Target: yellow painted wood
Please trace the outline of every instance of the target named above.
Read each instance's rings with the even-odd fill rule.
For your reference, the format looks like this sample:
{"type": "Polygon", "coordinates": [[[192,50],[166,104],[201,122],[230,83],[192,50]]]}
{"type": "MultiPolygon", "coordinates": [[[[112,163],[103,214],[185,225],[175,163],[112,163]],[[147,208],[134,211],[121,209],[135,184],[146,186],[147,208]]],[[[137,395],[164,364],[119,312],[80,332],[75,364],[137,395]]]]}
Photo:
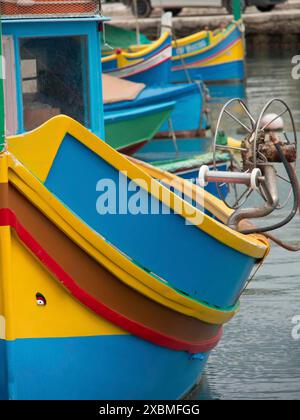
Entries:
{"type": "Polygon", "coordinates": [[[9,302],[12,309],[6,316],[7,325],[6,340],[12,340],[19,338],[38,338],[113,335],[122,335],[127,333],[94,313],[76,300],[67,291],[41,264],[20,241],[14,232],[11,237],[11,258],[6,257],[5,263],[11,263],[11,273],[10,284],[6,284],[5,288],[11,289],[11,294],[5,299],[5,303],[9,302]],[[36,300],[36,293],[42,293],[48,303],[44,306],[38,306],[36,300]]]}
{"type": "MultiPolygon", "coordinates": [[[[198,50],[184,54],[172,57],[172,61],[176,61],[180,60],[197,55],[201,52],[202,53],[206,52],[210,50],[219,44],[231,34],[231,33],[243,22],[239,21],[234,24],[230,30],[228,30],[214,34],[213,32],[210,32],[210,44],[206,47],[200,50],[198,50]]],[[[173,41],[173,48],[183,47],[192,43],[199,41],[205,37],[206,32],[200,32],[181,39],[173,41]]],[[[242,42],[242,50],[239,50],[239,54],[236,55],[236,59],[244,59],[244,55],[245,53],[244,48],[242,42]]]]}
{"type": "Polygon", "coordinates": [[[208,66],[212,66],[220,64],[224,64],[229,63],[235,61],[239,61],[244,59],[244,50],[243,41],[240,39],[226,49],[218,54],[217,56],[212,58],[208,60],[206,60],[200,63],[191,64],[187,67],[192,68],[197,68],[202,65],[208,66]]]}
{"type": "Polygon", "coordinates": [[[0,226],[0,301],[1,329],[0,334],[2,339],[8,339],[8,337],[12,336],[14,332],[14,326],[13,319],[15,312],[13,301],[13,297],[14,285],[12,279],[12,261],[11,238],[11,231],[10,227],[6,226],[0,226]]]}
{"type": "Polygon", "coordinates": [[[0,153],[0,183],[7,183],[8,181],[8,166],[7,159],[7,155],[4,151],[4,153],[0,153]]]}
{"type": "Polygon", "coordinates": [[[138,49],[134,52],[128,52],[123,50],[118,54],[113,54],[103,57],[102,60],[103,63],[108,62],[114,60],[118,60],[118,68],[123,68],[129,65],[133,65],[143,61],[146,55],[150,54],[162,45],[170,35],[170,32],[165,32],[158,40],[149,45],[145,45],[138,49]]]}

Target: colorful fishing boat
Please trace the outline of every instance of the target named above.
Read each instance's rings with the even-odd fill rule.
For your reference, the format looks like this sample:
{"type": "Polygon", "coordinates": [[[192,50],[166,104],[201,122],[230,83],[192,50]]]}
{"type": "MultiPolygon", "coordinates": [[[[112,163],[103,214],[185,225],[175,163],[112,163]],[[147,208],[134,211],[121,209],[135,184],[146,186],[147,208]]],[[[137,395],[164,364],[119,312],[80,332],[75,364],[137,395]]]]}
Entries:
{"type": "Polygon", "coordinates": [[[245,56],[245,52],[243,36],[243,29],[241,21],[230,24],[227,28],[213,32],[209,31],[205,31],[177,40],[173,41],[172,66],[172,82],[187,82],[187,76],[193,80],[202,80],[209,83],[227,82],[225,83],[239,82],[243,81],[245,77],[244,60],[245,56]]]}
{"type": "MultiPolygon", "coordinates": [[[[245,54],[244,39],[243,41],[244,31],[241,19],[236,22],[230,23],[227,27],[223,27],[214,31],[205,30],[194,34],[184,38],[178,39],[172,41],[172,59],[171,80],[175,83],[185,83],[196,80],[201,80],[207,83],[239,83],[244,80],[245,76],[244,62],[245,54]]],[[[141,54],[145,48],[149,48],[149,40],[145,37],[141,38],[141,45],[130,45],[134,37],[133,33],[130,38],[125,30],[124,33],[118,27],[118,31],[120,38],[120,45],[124,54],[141,54]]],[[[108,29],[107,39],[107,43],[110,44],[110,37],[114,32],[110,25],[105,25],[108,29]]],[[[112,45],[115,45],[116,41],[112,36],[112,45]]]]}
{"type": "Polygon", "coordinates": [[[105,56],[102,59],[103,72],[115,77],[124,78],[136,82],[141,82],[150,85],[162,85],[170,83],[171,75],[172,41],[172,37],[170,31],[166,31],[157,41],[147,46],[136,52],[128,52],[118,48],[113,54],[105,56]]]}
{"type": "MultiPolygon", "coordinates": [[[[200,381],[210,353],[220,340],[223,325],[233,317],[239,308],[239,298],[253,269],[265,259],[270,245],[264,236],[239,232],[237,223],[243,219],[241,212],[236,212],[198,186],[148,165],[130,161],[94,134],[91,128],[97,122],[100,135],[104,134],[104,118],[92,109],[87,115],[80,99],[81,83],[77,77],[74,87],[79,86],[72,101],[74,114],[92,123],[87,127],[69,116],[57,115],[29,132],[10,136],[4,134],[3,114],[0,122],[0,399],[182,399],[200,381]],[[217,257],[219,264],[210,264],[217,257]]],[[[69,50],[74,60],[87,56],[81,67],[91,75],[98,76],[100,61],[88,47],[98,40],[98,28],[103,19],[97,12],[98,1],[87,0],[93,11],[79,19],[61,17],[57,19],[44,18],[48,5],[30,9],[36,19],[22,17],[23,6],[18,3],[13,10],[21,16],[17,19],[3,16],[4,52],[7,64],[13,50],[6,45],[17,46],[21,63],[16,60],[16,76],[22,91],[18,92],[18,111],[24,124],[36,124],[33,113],[25,115],[33,96],[40,94],[40,104],[48,103],[47,116],[64,107],[66,98],[46,96],[54,89],[52,79],[44,78],[41,92],[37,75],[47,70],[45,58],[49,50],[60,59],[69,50]],[[38,56],[42,49],[45,62],[38,56]]],[[[251,184],[263,182],[269,173],[259,174],[255,169],[239,175],[239,179],[251,184]]],[[[4,108],[1,94],[0,109],[6,109],[6,128],[14,129],[13,103],[8,96],[4,108]]],[[[204,169],[199,176],[199,182],[217,182],[216,175],[204,169]]],[[[70,1],[61,0],[69,15],[76,12],[70,1]]],[[[89,81],[101,91],[95,93],[102,107],[101,83],[89,81]]],[[[238,179],[237,174],[217,173],[228,181],[238,179]]],[[[69,88],[67,82],[60,84],[55,80],[58,89],[69,88]]],[[[9,77],[5,82],[6,93],[12,81],[9,77]]],[[[39,107],[37,115],[42,119],[44,107],[39,107]]]]}
{"type": "Polygon", "coordinates": [[[8,268],[1,271],[1,285],[5,297],[4,308],[14,307],[19,309],[11,313],[3,308],[1,318],[3,327],[1,345],[5,372],[15,377],[13,387],[9,387],[5,379],[0,388],[4,392],[0,397],[13,399],[68,398],[80,399],[91,398],[180,398],[198,381],[210,351],[220,339],[222,322],[232,317],[237,309],[237,299],[253,266],[267,253],[268,245],[260,240],[244,237],[206,216],[171,193],[170,215],[130,214],[122,211],[117,214],[103,214],[101,181],[113,183],[118,190],[129,184],[128,201],[118,204],[128,206],[135,201],[134,195],[139,191],[139,199],[152,200],[153,206],[168,206],[163,187],[76,122],[67,117],[57,117],[34,132],[7,139],[9,151],[1,154],[1,266],[8,268]],[[222,270],[221,278],[208,263],[212,250],[226,260],[234,258],[234,263],[222,270]],[[193,246],[194,259],[189,246],[189,275],[187,279],[183,237],[193,246]],[[205,219],[204,223],[187,227],[184,220],[192,222],[193,216],[205,219]],[[156,363],[154,380],[152,366],[149,370],[149,360],[155,356],[156,363]],[[180,217],[173,211],[180,203],[185,207],[180,217]],[[19,270],[11,272],[8,267],[12,258],[19,270]],[[169,250],[161,259],[161,252],[167,245],[169,250]],[[172,233],[172,247],[165,229],[172,233]],[[56,366],[49,372],[48,359],[56,366]],[[14,284],[14,292],[9,294],[10,284],[14,284]],[[139,369],[134,368],[138,357],[139,369]],[[151,185],[158,189],[154,195],[151,185]],[[208,271],[211,280],[206,283],[208,271]],[[202,268],[199,279],[199,262],[202,268]],[[134,184],[138,190],[132,193],[134,184]],[[149,247],[156,251],[149,253],[149,247]],[[95,187],[99,195],[95,197],[95,187]]]}
{"type": "MultiPolygon", "coordinates": [[[[155,86],[148,87],[143,84],[138,84],[103,74],[103,79],[104,105],[105,116],[114,113],[127,113],[140,110],[144,108],[150,108],[161,107],[165,104],[173,103],[173,108],[168,118],[162,116],[160,125],[152,136],[169,136],[170,131],[174,132],[177,137],[196,136],[203,135],[207,127],[207,120],[204,111],[204,90],[201,83],[169,85],[163,87],[155,86]]],[[[109,138],[107,124],[106,125],[107,138],[109,138]]]]}
{"type": "Polygon", "coordinates": [[[154,137],[161,128],[165,121],[169,119],[176,102],[166,102],[155,105],[112,111],[105,111],[104,117],[105,127],[105,136],[107,143],[116,149],[125,153],[130,154],[135,152],[146,143],[154,137]]]}

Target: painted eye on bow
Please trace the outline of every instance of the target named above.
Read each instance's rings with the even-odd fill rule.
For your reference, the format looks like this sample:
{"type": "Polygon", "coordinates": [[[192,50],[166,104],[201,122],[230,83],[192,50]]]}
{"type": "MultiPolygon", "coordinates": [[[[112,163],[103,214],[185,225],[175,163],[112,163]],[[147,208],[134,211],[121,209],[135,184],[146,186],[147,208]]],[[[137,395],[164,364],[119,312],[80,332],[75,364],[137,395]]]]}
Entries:
{"type": "Polygon", "coordinates": [[[45,306],[47,304],[46,299],[41,293],[37,293],[36,296],[36,302],[38,306],[45,306]]]}

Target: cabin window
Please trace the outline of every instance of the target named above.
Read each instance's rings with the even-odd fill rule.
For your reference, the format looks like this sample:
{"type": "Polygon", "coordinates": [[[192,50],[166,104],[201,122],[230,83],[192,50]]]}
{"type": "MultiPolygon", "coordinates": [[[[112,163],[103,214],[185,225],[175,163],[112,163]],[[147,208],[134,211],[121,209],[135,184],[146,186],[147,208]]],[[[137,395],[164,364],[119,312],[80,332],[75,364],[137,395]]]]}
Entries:
{"type": "Polygon", "coordinates": [[[73,37],[25,38],[20,40],[21,73],[22,81],[23,108],[24,128],[26,132],[37,127],[55,115],[63,114],[68,115],[89,128],[90,124],[88,72],[87,41],[87,36],[71,36],[73,37]]]}

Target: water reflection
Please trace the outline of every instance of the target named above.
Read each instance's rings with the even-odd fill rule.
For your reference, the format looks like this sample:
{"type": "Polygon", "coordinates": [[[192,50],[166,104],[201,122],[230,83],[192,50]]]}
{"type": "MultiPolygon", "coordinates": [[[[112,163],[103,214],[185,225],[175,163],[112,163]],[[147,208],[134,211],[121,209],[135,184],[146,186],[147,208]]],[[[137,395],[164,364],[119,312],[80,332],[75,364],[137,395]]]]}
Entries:
{"type": "MultiPolygon", "coordinates": [[[[300,341],[295,341],[292,337],[292,318],[296,315],[300,315],[300,255],[286,252],[275,245],[266,263],[241,299],[241,313],[225,328],[223,341],[211,356],[207,369],[203,387],[198,396],[199,399],[270,399],[274,400],[287,399],[300,399],[300,341]]],[[[248,105],[256,117],[269,99],[276,97],[284,99],[292,108],[298,129],[300,131],[300,81],[293,80],[291,76],[292,65],[290,59],[249,59],[247,71],[248,77],[246,88],[248,105]]],[[[300,241],[300,220],[298,216],[293,223],[279,232],[282,238],[291,242],[300,241]]],[[[213,114],[217,115],[224,101],[220,100],[214,107],[213,114]]]]}

